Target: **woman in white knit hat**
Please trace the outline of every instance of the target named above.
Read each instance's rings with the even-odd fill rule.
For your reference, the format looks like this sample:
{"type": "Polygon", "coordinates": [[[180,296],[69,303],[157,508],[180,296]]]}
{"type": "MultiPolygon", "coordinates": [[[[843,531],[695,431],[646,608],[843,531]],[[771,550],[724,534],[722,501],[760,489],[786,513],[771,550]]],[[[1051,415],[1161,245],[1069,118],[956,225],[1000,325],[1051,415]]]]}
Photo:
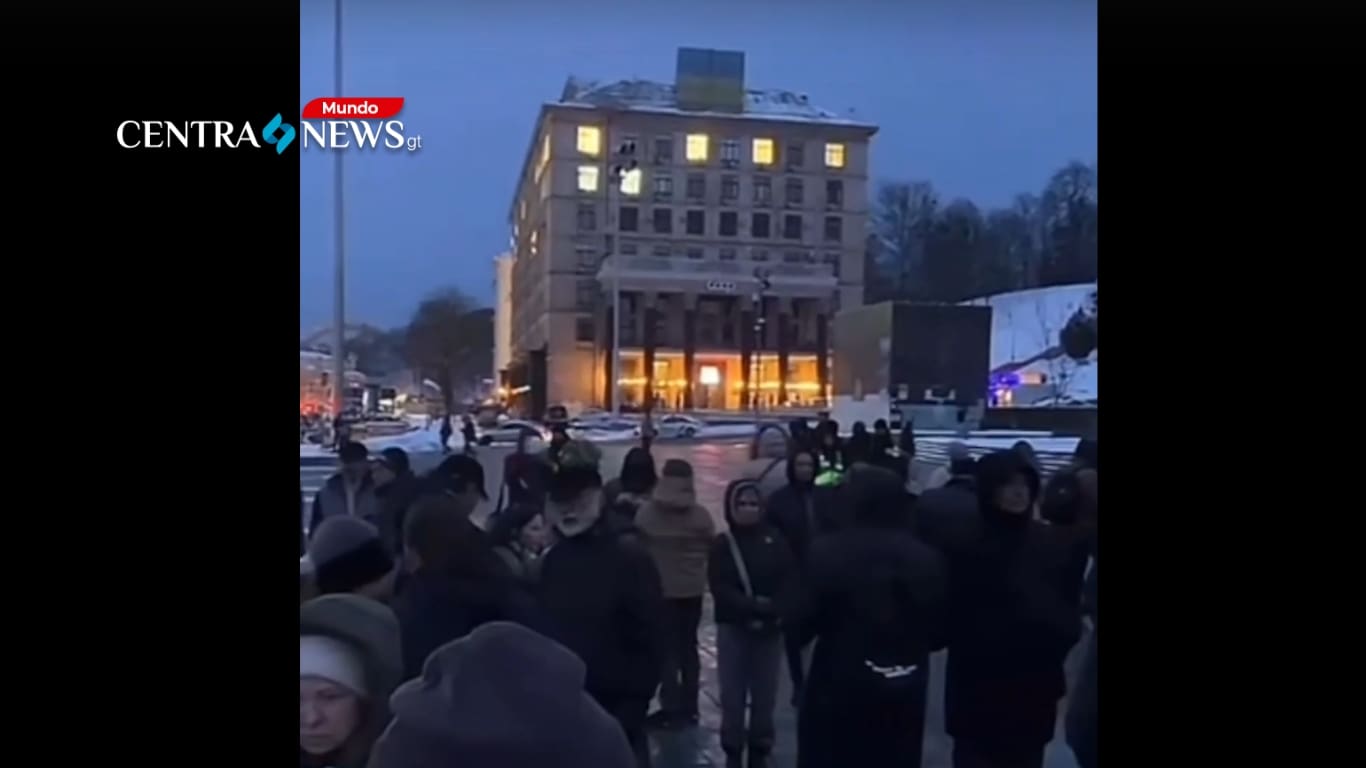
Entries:
{"type": "Polygon", "coordinates": [[[372,600],[354,595],[328,595],[306,602],[300,609],[300,768],[364,768],[372,745],[389,720],[388,697],[400,681],[402,672],[398,624],[389,608],[372,600]]]}

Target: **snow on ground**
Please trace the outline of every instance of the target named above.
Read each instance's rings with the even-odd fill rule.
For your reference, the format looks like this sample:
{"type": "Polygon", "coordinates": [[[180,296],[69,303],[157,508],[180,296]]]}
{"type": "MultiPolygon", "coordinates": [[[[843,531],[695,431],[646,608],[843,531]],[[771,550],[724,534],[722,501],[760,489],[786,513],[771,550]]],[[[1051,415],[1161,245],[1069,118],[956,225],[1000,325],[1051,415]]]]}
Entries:
{"type": "MultiPolygon", "coordinates": [[[[1038,452],[1072,454],[1080,438],[1070,437],[1036,436],[1032,437],[1002,436],[997,433],[981,432],[971,434],[968,438],[960,440],[970,448],[992,451],[1009,449],[1020,440],[1027,442],[1038,452]]],[[[917,435],[917,442],[935,445],[941,444],[946,445],[959,439],[946,437],[924,438],[917,435]]]]}
{"type": "MultiPolygon", "coordinates": [[[[1034,289],[1004,293],[964,302],[968,304],[989,306],[993,308],[990,361],[992,369],[1027,360],[1060,343],[1058,335],[1075,312],[1090,303],[1090,297],[1097,289],[1096,282],[1034,289]]],[[[1098,399],[1098,355],[1093,355],[1091,360],[1080,364],[1065,357],[1037,361],[1018,370],[1022,374],[1045,374],[1050,382],[1063,382],[1063,394],[1081,400],[1098,399]]]]}

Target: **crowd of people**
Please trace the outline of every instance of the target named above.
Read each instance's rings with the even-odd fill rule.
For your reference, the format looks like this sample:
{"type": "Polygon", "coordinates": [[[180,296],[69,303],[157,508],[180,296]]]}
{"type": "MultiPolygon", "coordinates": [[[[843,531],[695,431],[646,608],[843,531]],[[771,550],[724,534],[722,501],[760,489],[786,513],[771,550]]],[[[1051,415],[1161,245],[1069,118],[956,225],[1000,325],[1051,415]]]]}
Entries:
{"type": "Polygon", "coordinates": [[[1081,441],[1071,466],[1045,481],[1028,444],[976,458],[959,443],[950,448],[950,464],[921,488],[908,481],[916,444],[909,428],[898,439],[882,421],[843,440],[836,424],[765,428],[756,438],[751,461],[724,492],[722,531],[697,499],[693,466],[676,458],[657,466],[647,444],[629,451],[616,478],[604,479],[598,446],[558,433],[541,454],[521,444],[507,458],[495,513],[481,526],[470,516],[487,495],[482,464],[469,454],[451,454],[430,474],[418,478],[397,448],[372,458],[359,443],[341,446],[341,469],[319,492],[300,538],[300,768],[416,768],[428,766],[649,766],[651,729],[686,729],[698,725],[699,678],[698,631],[710,593],[720,682],[721,742],[729,768],[771,767],[777,706],[796,706],[798,768],[914,768],[920,766],[932,652],[948,649],[944,707],[956,768],[1040,768],[1066,691],[1063,660],[1085,636],[1085,661],[1067,710],[1066,737],[1082,768],[1095,768],[1098,455],[1095,441],[1081,441]],[[792,701],[778,702],[781,675],[791,680],[792,701]]]}

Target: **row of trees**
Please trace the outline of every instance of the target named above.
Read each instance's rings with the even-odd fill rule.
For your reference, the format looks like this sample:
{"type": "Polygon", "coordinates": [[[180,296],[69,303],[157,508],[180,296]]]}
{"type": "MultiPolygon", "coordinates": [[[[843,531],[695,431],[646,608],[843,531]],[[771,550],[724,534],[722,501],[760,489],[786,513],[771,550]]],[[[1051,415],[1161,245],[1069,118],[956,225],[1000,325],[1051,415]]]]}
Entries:
{"type": "Polygon", "coordinates": [[[943,203],[929,181],[883,182],[877,194],[865,262],[866,301],[870,303],[890,299],[953,302],[1007,291],[1097,281],[1098,264],[1098,207],[1096,167],[1073,161],[1053,174],[1039,195],[1020,194],[1009,208],[984,212],[970,200],[958,199],[943,203]]]}
{"type": "Polygon", "coordinates": [[[406,326],[363,335],[348,343],[348,353],[355,355],[357,368],[369,376],[383,376],[407,368],[440,386],[448,411],[457,394],[478,379],[488,376],[492,366],[493,328],[493,310],[482,307],[457,289],[449,288],[434,292],[421,302],[406,326]]]}

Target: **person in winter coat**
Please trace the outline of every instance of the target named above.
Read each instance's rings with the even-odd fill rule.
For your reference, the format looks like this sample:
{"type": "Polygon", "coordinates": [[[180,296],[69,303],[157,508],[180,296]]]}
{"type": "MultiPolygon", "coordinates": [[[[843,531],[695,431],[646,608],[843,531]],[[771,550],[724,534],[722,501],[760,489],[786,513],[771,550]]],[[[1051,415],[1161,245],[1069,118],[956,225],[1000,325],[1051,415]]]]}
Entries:
{"type": "Polygon", "coordinates": [[[389,721],[389,696],[401,680],[402,667],[398,624],[389,608],[358,595],[327,595],[307,602],[300,607],[300,768],[365,768],[373,743],[389,721]]]}
{"type": "Polygon", "coordinates": [[[926,490],[916,501],[915,525],[917,534],[923,541],[944,553],[964,544],[980,529],[975,474],[975,461],[963,443],[954,443],[949,446],[950,463],[945,473],[947,478],[943,484],[926,490]]]}
{"type": "Polygon", "coordinates": [[[394,720],[374,745],[371,768],[633,768],[636,759],[619,725],[585,690],[585,665],[570,649],[516,624],[496,622],[482,625],[467,636],[440,647],[427,658],[421,677],[403,684],[391,698],[394,720]]]}
{"type": "Polygon", "coordinates": [[[784,468],[793,444],[781,426],[777,424],[766,424],[759,429],[751,446],[750,461],[739,473],[739,479],[746,479],[756,481],[765,500],[785,484],[784,468]]]}
{"type": "Polygon", "coordinates": [[[325,518],[344,515],[373,520],[378,516],[381,506],[371,476],[368,450],[362,443],[348,442],[341,446],[339,453],[340,471],[329,478],[315,497],[309,528],[310,532],[315,531],[325,518]]]}
{"type": "Polygon", "coordinates": [[[872,438],[865,423],[860,420],[853,424],[851,434],[844,447],[844,466],[849,467],[856,463],[867,463],[871,461],[873,454],[873,447],[872,438]]]}
{"type": "Polygon", "coordinates": [[[1046,526],[1030,517],[1039,491],[1039,475],[1014,451],[1000,451],[984,457],[977,462],[978,528],[975,535],[950,554],[951,623],[945,701],[947,731],[954,737],[954,768],[1039,768],[1055,727],[1057,704],[1064,693],[1063,661],[1080,634],[1080,607],[1069,596],[1067,573],[1068,551],[1046,526]]]}
{"type": "Polygon", "coordinates": [[[302,559],[306,553],[307,547],[307,531],[305,530],[304,515],[305,506],[304,493],[300,485],[299,498],[299,517],[298,521],[299,533],[299,555],[302,559]]]}
{"type": "Polygon", "coordinates": [[[840,482],[848,466],[839,435],[839,424],[833,420],[826,420],[820,425],[818,449],[816,455],[818,460],[817,483],[823,485],[835,485],[840,482]]]}
{"type": "Polygon", "coordinates": [[[721,742],[729,768],[742,768],[742,757],[748,747],[750,768],[766,768],[775,738],[774,718],[782,644],[779,617],[783,606],[790,601],[797,573],[795,560],[783,536],[765,518],[760,491],[753,481],[734,481],[725,492],[725,518],[730,529],[716,537],[708,562],[708,580],[714,603],[722,712],[721,742]]]}
{"type": "Polygon", "coordinates": [[[1040,505],[1040,517],[1048,526],[1066,552],[1065,577],[1070,601],[1080,601],[1087,568],[1093,549],[1092,533],[1094,528],[1090,523],[1095,516],[1087,509],[1089,502],[1080,478],[1081,472],[1068,472],[1056,474],[1045,487],[1040,505]]]}
{"type": "Polygon", "coordinates": [[[930,654],[943,646],[946,635],[946,582],[940,556],[915,538],[905,524],[906,492],[897,474],[872,467],[850,477],[848,489],[855,517],[853,526],[818,539],[812,546],[800,599],[791,619],[801,642],[816,642],[798,717],[798,768],[845,768],[853,766],[918,768],[921,759],[930,654]]]}
{"type": "Polygon", "coordinates": [[[505,510],[493,519],[489,532],[489,538],[494,550],[503,560],[518,583],[529,587],[539,581],[541,558],[549,542],[549,532],[539,508],[528,505],[518,505],[505,510]]]}
{"type": "Polygon", "coordinates": [[[603,492],[605,507],[622,516],[622,522],[633,524],[636,514],[641,506],[649,499],[658,480],[653,456],[644,447],[636,446],[629,449],[624,459],[619,477],[606,483],[603,492]]]}
{"type": "Polygon", "coordinates": [[[307,559],[312,568],[313,582],[319,594],[354,593],[385,603],[392,597],[395,579],[395,563],[388,550],[381,541],[379,531],[368,521],[356,517],[340,516],[325,519],[310,541],[307,559]]]}
{"type": "Polygon", "coordinates": [[[393,556],[401,555],[401,542],[404,519],[408,509],[420,494],[420,482],[411,470],[408,454],[402,448],[392,447],[383,450],[378,460],[372,464],[371,471],[380,505],[379,511],[373,522],[379,531],[381,541],[393,556]]]}
{"type": "Polygon", "coordinates": [[[1012,445],[1011,450],[1016,452],[1034,471],[1042,476],[1042,467],[1037,454],[1032,444],[1026,440],[1019,440],[1012,445]]]}
{"type": "Polygon", "coordinates": [[[393,604],[401,626],[405,679],[417,677],[427,656],[437,648],[472,631],[477,626],[492,621],[516,621],[540,627],[531,597],[518,589],[508,568],[492,549],[487,536],[469,521],[468,500],[445,495],[425,497],[414,506],[406,521],[404,533],[405,565],[410,572],[393,604]]]}
{"type": "Polygon", "coordinates": [[[1069,699],[1065,724],[1066,739],[1076,758],[1079,768],[1095,768],[1098,764],[1097,731],[1098,709],[1098,664],[1097,647],[1098,625],[1098,566],[1093,566],[1086,582],[1086,606],[1093,620],[1093,626],[1087,642],[1082,662],[1073,691],[1069,699]]]}
{"type": "Polygon", "coordinates": [[[666,657],[660,691],[661,709],[650,722],[663,726],[697,723],[700,673],[697,638],[707,580],[707,560],[716,534],[714,521],[709,512],[697,504],[692,466],[684,460],[671,459],[664,464],[661,477],[652,497],[637,513],[636,525],[660,575],[666,611],[666,657]]]}
{"type": "Polygon", "coordinates": [[[454,431],[451,421],[450,413],[447,413],[443,415],[439,433],[443,453],[449,453],[451,449],[449,443],[454,431]]]}
{"type": "Polygon", "coordinates": [[[500,490],[500,497],[495,507],[498,513],[509,507],[523,505],[539,508],[544,504],[544,487],[548,464],[544,457],[528,451],[527,443],[531,433],[522,430],[518,435],[514,451],[505,457],[503,465],[503,484],[500,490]]]}
{"type": "Polygon", "coordinates": [[[461,429],[465,453],[473,453],[477,442],[477,435],[474,423],[470,416],[467,414],[462,417],[462,429],[461,429]]]}
{"type": "MultiPolygon", "coordinates": [[[[843,527],[844,521],[840,518],[835,501],[838,497],[834,490],[815,486],[815,481],[818,463],[815,454],[807,451],[797,451],[786,463],[787,484],[768,499],[766,513],[769,523],[781,534],[792,550],[798,573],[804,573],[811,545],[819,537],[833,532],[843,527]]],[[[785,651],[793,692],[794,702],[799,699],[804,679],[802,647],[796,634],[787,631],[785,651]]]]}
{"type": "Polygon", "coordinates": [[[590,443],[570,440],[561,447],[557,468],[548,485],[546,516],[554,542],[542,558],[539,603],[548,620],[547,634],[577,654],[587,667],[586,691],[621,724],[642,767],[651,764],[644,721],[663,666],[662,639],[663,599],[659,574],[649,554],[609,529],[602,514],[602,480],[598,470],[600,452],[590,443]]]}

